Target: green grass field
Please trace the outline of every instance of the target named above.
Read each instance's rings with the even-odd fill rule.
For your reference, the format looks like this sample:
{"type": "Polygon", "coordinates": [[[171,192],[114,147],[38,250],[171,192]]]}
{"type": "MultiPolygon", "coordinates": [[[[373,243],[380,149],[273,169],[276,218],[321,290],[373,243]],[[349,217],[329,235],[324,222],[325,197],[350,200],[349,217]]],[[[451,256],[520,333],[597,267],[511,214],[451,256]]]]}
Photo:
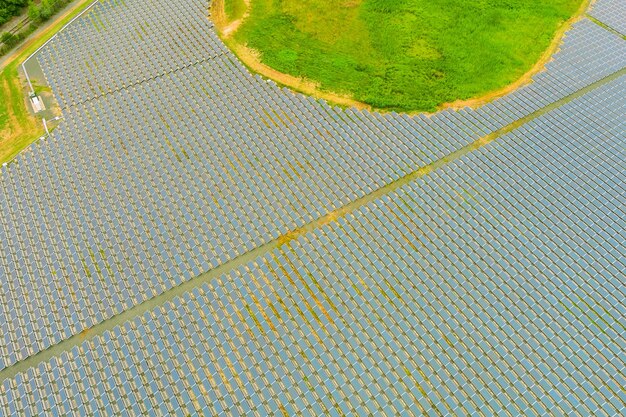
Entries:
{"type": "Polygon", "coordinates": [[[30,114],[26,107],[26,102],[27,92],[20,82],[18,76],[18,62],[17,60],[0,72],[0,95],[2,100],[0,100],[0,164],[8,161],[44,133],[43,127],[40,121],[30,114]]]}
{"type": "Polygon", "coordinates": [[[227,18],[232,21],[239,19],[245,14],[246,6],[244,0],[230,0],[225,3],[225,13],[227,18]]]}
{"type": "MultiPolygon", "coordinates": [[[[322,90],[346,95],[379,109],[403,111],[432,111],[440,104],[479,96],[510,85],[532,68],[549,46],[561,24],[574,15],[581,5],[582,0],[250,0],[250,15],[232,36],[232,40],[260,52],[262,62],[281,72],[318,82],[322,90]]],[[[225,11],[229,20],[242,15],[243,0],[225,0],[225,11]]]]}

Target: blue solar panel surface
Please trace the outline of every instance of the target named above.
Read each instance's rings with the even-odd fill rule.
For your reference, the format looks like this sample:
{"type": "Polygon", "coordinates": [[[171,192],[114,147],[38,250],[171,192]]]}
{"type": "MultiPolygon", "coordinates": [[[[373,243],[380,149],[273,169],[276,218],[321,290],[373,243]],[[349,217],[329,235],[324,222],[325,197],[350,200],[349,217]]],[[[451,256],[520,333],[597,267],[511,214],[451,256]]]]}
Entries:
{"type": "MultiPolygon", "coordinates": [[[[430,116],[373,113],[339,108],[291,92],[248,72],[216,37],[202,1],[109,0],[101,2],[56,36],[37,56],[65,116],[59,128],[0,171],[0,372],[78,333],[391,184],[549,105],[555,106],[493,142],[255,260],[148,313],[0,383],[0,410],[7,415],[153,415],[285,414],[468,415],[619,415],[625,412],[625,241],[624,201],[625,77],[604,81],[626,67],[626,40],[586,18],[578,22],[566,35],[558,53],[533,82],[478,109],[447,110],[430,116]]],[[[617,29],[610,16],[620,15],[620,2],[598,1],[590,14],[617,29]]]]}
{"type": "Polygon", "coordinates": [[[589,14],[600,21],[603,24],[620,33],[624,36],[626,36],[626,2],[619,0],[598,0],[593,3],[589,14]]]}
{"type": "Polygon", "coordinates": [[[206,16],[206,3],[194,1],[150,2],[135,0],[102,2],[54,38],[37,57],[63,109],[64,121],[51,138],[32,148],[2,172],[0,243],[4,243],[0,271],[2,281],[0,318],[7,329],[0,339],[0,369],[12,364],[120,312],[392,182],[520,118],[626,66],[626,41],[585,19],[567,34],[560,52],[533,83],[478,110],[444,111],[431,117],[373,113],[338,109],[279,88],[249,73],[220,42],[206,16]],[[186,31],[175,40],[172,34],[183,25],[186,31]]]}
{"type": "Polygon", "coordinates": [[[281,410],[290,415],[538,415],[615,416],[624,414],[625,331],[622,322],[626,289],[623,279],[626,239],[623,215],[625,170],[624,127],[626,80],[626,75],[508,134],[500,140],[382,198],[331,225],[327,225],[87,343],[4,384],[1,404],[6,415],[34,415],[54,409],[70,414],[93,415],[269,415],[281,410]]]}

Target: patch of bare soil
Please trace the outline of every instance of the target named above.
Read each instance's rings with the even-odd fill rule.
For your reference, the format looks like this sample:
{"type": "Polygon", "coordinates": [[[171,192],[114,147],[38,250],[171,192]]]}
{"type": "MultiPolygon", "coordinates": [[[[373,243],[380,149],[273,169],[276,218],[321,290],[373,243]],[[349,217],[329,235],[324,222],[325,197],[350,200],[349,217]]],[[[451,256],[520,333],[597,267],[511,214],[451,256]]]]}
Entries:
{"type": "Polygon", "coordinates": [[[250,5],[250,0],[243,0],[246,8],[242,17],[231,22],[229,22],[224,9],[224,0],[216,0],[218,1],[213,1],[212,14],[215,24],[218,29],[221,36],[226,39],[230,37],[230,35],[237,31],[238,28],[249,15],[250,5]]]}

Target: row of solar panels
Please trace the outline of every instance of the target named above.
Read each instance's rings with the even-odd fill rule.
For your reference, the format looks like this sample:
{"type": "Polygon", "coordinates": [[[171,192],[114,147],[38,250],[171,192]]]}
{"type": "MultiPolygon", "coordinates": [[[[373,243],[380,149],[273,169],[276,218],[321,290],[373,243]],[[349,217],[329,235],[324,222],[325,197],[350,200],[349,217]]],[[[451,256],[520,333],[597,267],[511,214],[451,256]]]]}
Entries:
{"type": "Polygon", "coordinates": [[[44,64],[49,80],[61,107],[70,106],[185,67],[209,59],[215,51],[226,51],[225,47],[212,32],[212,26],[207,17],[208,7],[207,2],[192,0],[179,0],[164,2],[129,1],[124,3],[108,1],[100,2],[90,12],[67,28],[39,54],[38,59],[44,64]]]}
{"type": "MultiPolygon", "coordinates": [[[[524,107],[544,96],[542,105],[560,97],[555,92],[565,80],[582,86],[626,64],[613,35],[584,20],[567,36],[566,45],[574,41],[579,51],[560,52],[548,72],[561,74],[552,81],[538,82],[477,111],[445,111],[431,117],[390,115],[336,109],[302,96],[293,95],[249,75],[230,55],[195,65],[64,110],[65,120],[53,135],[2,171],[0,237],[5,255],[0,261],[0,306],[0,317],[12,326],[0,339],[1,369],[141,301],[277,237],[445,155],[537,107],[524,107]],[[571,63],[582,59],[594,62],[594,71],[577,73],[571,63]],[[20,288],[33,288],[25,296],[20,288]],[[20,321],[9,320],[19,314],[20,321]]],[[[98,5],[88,15],[90,19],[131,24],[141,17],[137,13],[125,15],[126,6],[115,9],[98,5]]],[[[188,11],[173,13],[167,5],[138,2],[131,5],[173,25],[181,24],[188,11]]],[[[79,30],[60,33],[42,52],[67,43],[78,44],[88,25],[79,30]]],[[[89,79],[88,71],[76,68],[53,82],[55,90],[77,78],[89,79]]],[[[134,67],[116,62],[124,57],[110,56],[111,65],[133,73],[134,67]]],[[[48,75],[62,72],[55,62],[43,66],[48,75]]],[[[67,51],[58,61],[82,55],[79,49],[67,51]]],[[[214,37],[207,20],[206,33],[214,37]]],[[[199,4],[185,3],[191,11],[199,4]]],[[[162,39],[154,31],[153,42],[162,39]]],[[[104,46],[95,42],[93,51],[104,46]]]]}
{"type": "Polygon", "coordinates": [[[621,390],[624,381],[626,332],[620,322],[625,313],[624,254],[626,247],[623,219],[625,170],[616,169],[625,158],[626,76],[622,76],[420,179],[203,286],[114,329],[3,383],[0,408],[6,415],[66,414],[71,415],[274,415],[278,409],[289,415],[527,415],[616,416],[626,412],[621,390]]]}
{"type": "Polygon", "coordinates": [[[626,36],[626,3],[621,0],[599,0],[594,2],[593,3],[589,14],[611,28],[626,36]]]}

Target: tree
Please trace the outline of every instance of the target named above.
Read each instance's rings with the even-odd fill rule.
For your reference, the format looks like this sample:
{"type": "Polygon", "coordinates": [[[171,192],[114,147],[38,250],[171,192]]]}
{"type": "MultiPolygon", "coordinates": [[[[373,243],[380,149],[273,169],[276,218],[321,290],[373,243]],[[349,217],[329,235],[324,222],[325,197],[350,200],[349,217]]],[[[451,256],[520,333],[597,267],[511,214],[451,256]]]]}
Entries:
{"type": "Polygon", "coordinates": [[[47,20],[54,14],[56,10],[57,4],[56,0],[42,0],[40,7],[40,20],[43,21],[47,20]]]}
{"type": "Polygon", "coordinates": [[[23,8],[28,4],[28,0],[0,0],[0,24],[3,24],[14,16],[19,14],[23,8]]]}
{"type": "Polygon", "coordinates": [[[39,21],[40,17],[40,11],[39,6],[34,3],[31,0],[28,5],[28,15],[31,21],[35,22],[39,21]]]}

